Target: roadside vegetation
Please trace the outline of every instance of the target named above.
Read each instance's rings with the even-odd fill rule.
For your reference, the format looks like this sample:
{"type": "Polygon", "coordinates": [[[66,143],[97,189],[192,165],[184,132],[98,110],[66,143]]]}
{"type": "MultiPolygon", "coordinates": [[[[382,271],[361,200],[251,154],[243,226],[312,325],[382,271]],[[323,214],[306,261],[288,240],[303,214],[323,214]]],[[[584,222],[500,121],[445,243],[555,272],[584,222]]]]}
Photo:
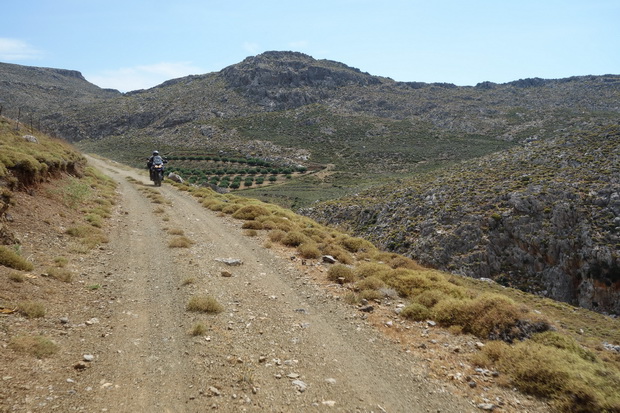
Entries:
{"type": "Polygon", "coordinates": [[[60,346],[47,336],[42,325],[50,323],[48,311],[59,296],[71,295],[72,289],[85,287],[73,282],[78,275],[74,270],[83,254],[108,242],[105,232],[105,222],[111,215],[116,196],[114,182],[96,170],[87,166],[85,158],[69,144],[36,131],[17,130],[7,119],[0,117],[0,310],[5,314],[15,314],[24,318],[19,327],[7,329],[3,337],[6,348],[17,353],[40,358],[52,357],[61,350],[60,346]],[[31,232],[27,237],[29,242],[24,242],[11,229],[11,222],[17,216],[22,221],[27,221],[31,232]],[[50,234],[52,241],[44,246],[31,244],[34,235],[42,237],[50,234]],[[36,228],[42,228],[46,234],[39,234],[36,228]],[[26,205],[32,201],[36,199],[36,205],[26,205]]]}
{"type": "Polygon", "coordinates": [[[327,254],[336,260],[326,273],[326,281],[342,285],[343,296],[348,304],[359,305],[397,298],[409,303],[399,312],[402,318],[411,322],[425,322],[430,319],[454,334],[470,334],[487,343],[471,360],[473,365],[499,371],[504,379],[503,384],[533,395],[549,399],[559,411],[620,411],[620,356],[601,347],[603,342],[620,343],[620,332],[618,320],[531,295],[520,291],[423,267],[413,260],[398,254],[383,252],[365,239],[351,236],[275,205],[231,194],[219,194],[209,189],[175,183],[179,189],[190,192],[208,209],[241,221],[241,226],[262,233],[268,246],[279,245],[283,248],[289,248],[302,259],[320,259],[327,254]],[[596,318],[596,325],[605,326],[602,330],[584,333],[584,329],[570,326],[590,325],[596,318]]]}

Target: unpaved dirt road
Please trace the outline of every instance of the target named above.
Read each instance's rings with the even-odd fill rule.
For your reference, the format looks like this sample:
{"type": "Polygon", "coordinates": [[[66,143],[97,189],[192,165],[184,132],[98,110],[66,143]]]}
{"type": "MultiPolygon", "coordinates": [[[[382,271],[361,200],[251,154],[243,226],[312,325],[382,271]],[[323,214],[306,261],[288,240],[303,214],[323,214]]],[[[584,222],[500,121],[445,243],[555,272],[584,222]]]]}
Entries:
{"type": "Polygon", "coordinates": [[[453,395],[449,385],[431,382],[426,375],[422,362],[374,330],[355,308],[346,305],[309,280],[308,276],[289,260],[262,246],[260,239],[243,236],[239,223],[203,208],[189,195],[166,185],[156,189],[167,201],[156,205],[145,194],[144,188],[152,187],[145,174],[90,158],[91,163],[118,182],[121,196],[117,213],[112,219],[109,246],[86,260],[83,265],[91,283],[100,283],[106,298],[92,305],[98,308],[98,320],[82,332],[83,337],[74,352],[94,355],[94,359],[84,370],[73,375],[71,396],[57,399],[53,406],[55,411],[120,412],[201,412],[213,410],[227,412],[250,411],[283,412],[327,411],[346,412],[465,412],[478,410],[462,397],[453,395]],[[193,295],[211,295],[224,307],[224,311],[214,315],[186,311],[186,305],[193,295]],[[169,248],[170,229],[180,230],[195,243],[189,248],[169,248]],[[204,335],[194,336],[189,333],[198,322],[207,327],[204,335]],[[229,267],[219,259],[241,259],[242,265],[229,267]],[[221,276],[227,270],[232,276],[221,276]]]}

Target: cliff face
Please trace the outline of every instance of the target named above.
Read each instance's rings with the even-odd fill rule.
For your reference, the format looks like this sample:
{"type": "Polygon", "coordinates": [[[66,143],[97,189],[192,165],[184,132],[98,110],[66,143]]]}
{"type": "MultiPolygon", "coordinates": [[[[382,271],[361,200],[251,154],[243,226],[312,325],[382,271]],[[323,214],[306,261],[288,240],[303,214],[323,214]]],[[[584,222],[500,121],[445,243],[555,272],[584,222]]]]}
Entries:
{"type": "Polygon", "coordinates": [[[463,164],[439,175],[404,183],[401,187],[388,186],[372,190],[337,203],[327,203],[302,211],[319,221],[346,226],[356,234],[367,237],[386,248],[412,257],[428,265],[476,278],[491,278],[500,283],[598,311],[620,313],[620,173],[620,130],[617,126],[595,132],[568,136],[544,142],[533,142],[526,146],[463,164]]]}

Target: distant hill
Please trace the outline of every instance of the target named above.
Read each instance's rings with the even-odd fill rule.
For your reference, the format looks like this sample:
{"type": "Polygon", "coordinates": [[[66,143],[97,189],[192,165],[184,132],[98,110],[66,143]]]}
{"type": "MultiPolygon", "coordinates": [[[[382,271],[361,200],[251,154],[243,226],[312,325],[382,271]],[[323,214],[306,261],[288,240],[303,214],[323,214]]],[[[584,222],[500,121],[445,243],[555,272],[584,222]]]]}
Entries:
{"type": "Polygon", "coordinates": [[[173,79],[151,89],[126,93],[98,88],[74,71],[0,64],[0,102],[5,116],[12,117],[18,107],[30,112],[44,130],[78,144],[82,148],[134,166],[142,165],[144,157],[155,148],[166,154],[216,154],[222,157],[261,158],[274,165],[304,165],[312,172],[282,184],[248,190],[246,194],[294,208],[317,206],[311,214],[344,224],[391,249],[416,257],[428,264],[477,277],[486,276],[508,284],[601,311],[620,311],[611,301],[617,300],[618,243],[614,239],[620,213],[614,205],[589,204],[595,199],[616,199],[617,182],[606,177],[619,168],[616,155],[618,136],[614,128],[620,118],[620,75],[579,76],[562,79],[522,79],[503,84],[484,82],[470,88],[446,83],[399,82],[389,78],[375,76],[332,60],[318,60],[302,53],[273,51],[254,56],[216,72],[173,79]],[[567,234],[567,230],[579,228],[579,235],[567,234]],[[327,205],[315,206],[315,202],[333,200],[327,205]],[[594,173],[594,182],[581,179],[594,173]]]}

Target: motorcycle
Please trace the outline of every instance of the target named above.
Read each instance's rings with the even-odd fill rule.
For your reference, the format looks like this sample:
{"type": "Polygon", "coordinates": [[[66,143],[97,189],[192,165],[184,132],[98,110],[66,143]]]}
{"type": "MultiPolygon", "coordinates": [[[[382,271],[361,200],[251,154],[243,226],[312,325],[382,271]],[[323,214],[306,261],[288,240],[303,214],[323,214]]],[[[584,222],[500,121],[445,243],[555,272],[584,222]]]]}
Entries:
{"type": "Polygon", "coordinates": [[[150,169],[150,177],[151,181],[153,181],[155,186],[160,186],[164,178],[164,164],[167,162],[160,157],[155,157],[152,162],[150,169]]]}

